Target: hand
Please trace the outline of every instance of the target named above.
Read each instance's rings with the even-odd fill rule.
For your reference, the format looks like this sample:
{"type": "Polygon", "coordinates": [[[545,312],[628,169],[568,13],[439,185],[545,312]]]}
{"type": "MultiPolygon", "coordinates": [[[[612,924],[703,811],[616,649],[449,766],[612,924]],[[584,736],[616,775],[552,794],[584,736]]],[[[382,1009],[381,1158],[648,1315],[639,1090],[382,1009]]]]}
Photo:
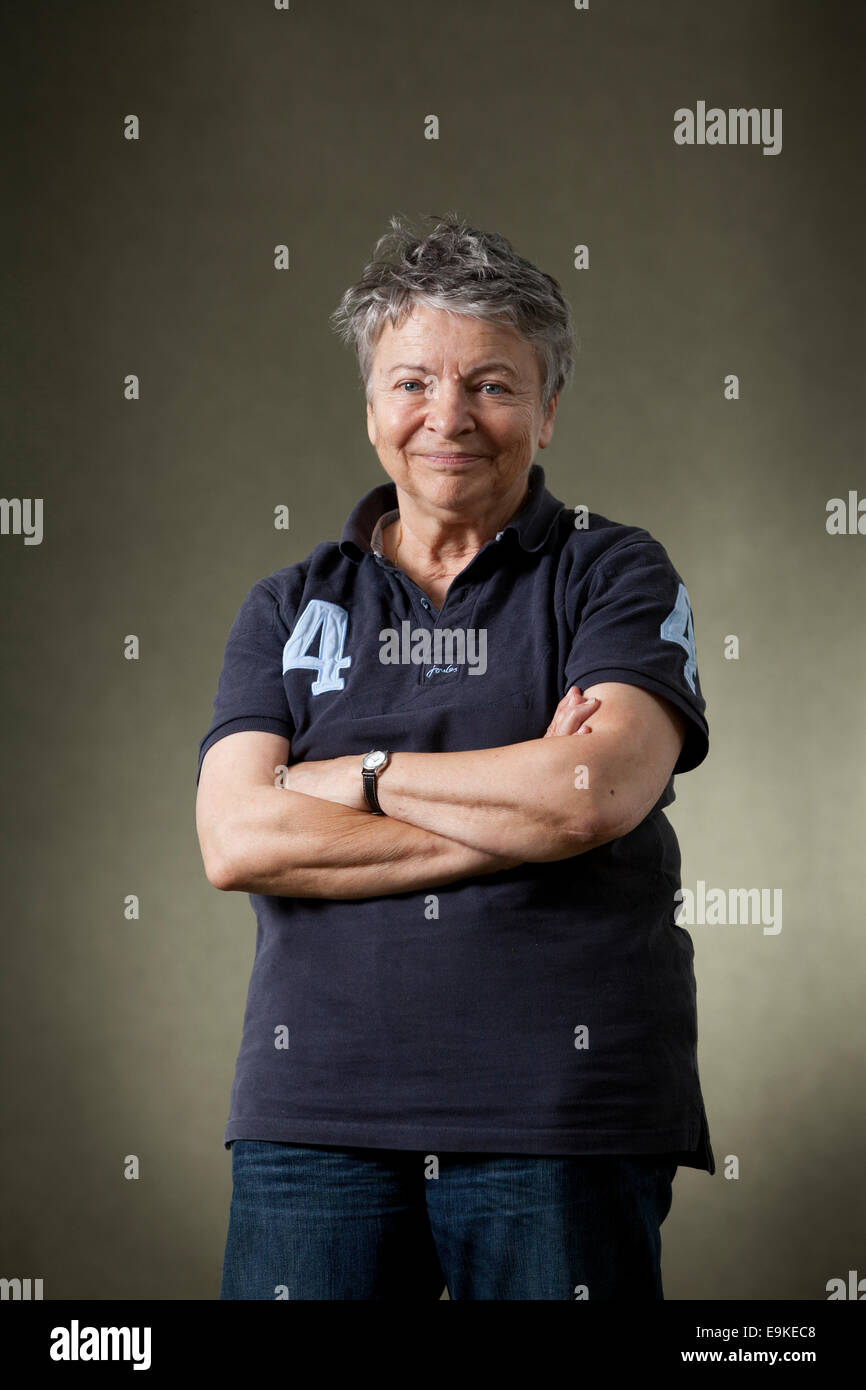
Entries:
{"type": "Polygon", "coordinates": [[[557,706],[552,719],[543,737],[591,733],[591,725],[585,722],[592,714],[596,713],[600,705],[600,701],[595,696],[585,700],[578,686],[572,686],[557,706]]]}
{"type": "MultiPolygon", "coordinates": [[[[600,706],[600,701],[595,696],[585,700],[578,686],[572,686],[559,703],[543,737],[568,735],[576,733],[581,734],[591,732],[591,727],[586,721],[600,706]]],[[[488,867],[479,871],[486,873],[517,867],[525,861],[519,858],[510,858],[490,855],[488,867]]]]}
{"type": "Polygon", "coordinates": [[[344,805],[356,810],[368,811],[363,791],[361,768],[363,753],[329,759],[302,761],[289,766],[288,773],[283,775],[283,784],[286,789],[344,805]]]}

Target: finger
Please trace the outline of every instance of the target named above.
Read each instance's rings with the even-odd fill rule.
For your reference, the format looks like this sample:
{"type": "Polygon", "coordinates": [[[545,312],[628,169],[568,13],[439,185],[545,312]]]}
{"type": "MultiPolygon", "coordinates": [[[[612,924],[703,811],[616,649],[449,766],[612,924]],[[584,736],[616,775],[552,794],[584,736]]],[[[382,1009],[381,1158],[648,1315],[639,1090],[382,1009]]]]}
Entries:
{"type": "Polygon", "coordinates": [[[595,712],[599,702],[596,696],[577,703],[572,707],[562,710],[558,709],[545,734],[553,736],[562,736],[575,731],[579,725],[591,714],[595,712]]]}
{"type": "Polygon", "coordinates": [[[573,707],[558,717],[561,727],[567,726],[572,729],[579,723],[586,719],[589,715],[596,712],[599,702],[595,697],[577,702],[573,707]]]}

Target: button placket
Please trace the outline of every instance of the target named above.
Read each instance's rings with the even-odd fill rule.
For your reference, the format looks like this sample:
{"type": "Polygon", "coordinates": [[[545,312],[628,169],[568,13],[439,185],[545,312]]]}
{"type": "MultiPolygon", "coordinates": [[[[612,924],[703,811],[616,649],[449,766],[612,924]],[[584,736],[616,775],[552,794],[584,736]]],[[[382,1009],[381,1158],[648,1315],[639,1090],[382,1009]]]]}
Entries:
{"type": "MultiPolygon", "coordinates": [[[[468,586],[450,594],[433,621],[433,632],[440,630],[463,630],[464,632],[473,627],[473,618],[482,594],[481,586],[468,586]]],[[[465,670],[459,669],[457,673],[444,676],[442,680],[449,684],[452,680],[462,684],[468,674],[465,670]]],[[[421,666],[419,673],[419,685],[430,684],[424,673],[427,668],[421,666]]]]}
{"type": "MultiPolygon", "coordinates": [[[[419,624],[431,633],[431,642],[437,628],[470,628],[490,575],[481,576],[473,583],[468,572],[479,565],[480,558],[495,542],[489,539],[466,567],[468,583],[447,595],[438,611],[420,586],[386,557],[379,557],[382,567],[409,598],[413,613],[419,624]]],[[[424,675],[429,666],[419,662],[415,684],[419,689],[429,687],[430,683],[424,675]]],[[[466,674],[461,669],[452,679],[462,681],[466,674]]],[[[505,533],[500,531],[494,540],[498,541],[505,533]]]]}

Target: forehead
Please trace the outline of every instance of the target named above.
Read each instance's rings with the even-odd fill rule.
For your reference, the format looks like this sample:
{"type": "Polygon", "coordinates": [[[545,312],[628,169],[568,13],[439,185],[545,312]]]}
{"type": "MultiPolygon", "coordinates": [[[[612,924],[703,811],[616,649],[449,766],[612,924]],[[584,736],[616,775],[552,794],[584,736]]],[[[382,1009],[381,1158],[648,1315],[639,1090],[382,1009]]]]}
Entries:
{"type": "Polygon", "coordinates": [[[509,324],[497,323],[422,305],[413,305],[411,312],[397,329],[387,320],[375,347],[374,364],[378,370],[386,371],[393,365],[411,365],[433,371],[440,367],[450,370],[468,371],[479,361],[497,360],[523,374],[535,368],[536,360],[533,347],[509,324]]]}

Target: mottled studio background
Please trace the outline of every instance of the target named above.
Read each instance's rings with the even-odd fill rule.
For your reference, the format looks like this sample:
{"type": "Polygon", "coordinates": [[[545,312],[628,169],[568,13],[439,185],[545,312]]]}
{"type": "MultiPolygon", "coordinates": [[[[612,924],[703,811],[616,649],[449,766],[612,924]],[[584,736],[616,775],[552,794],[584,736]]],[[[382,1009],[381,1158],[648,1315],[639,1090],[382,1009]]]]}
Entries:
{"type": "Polygon", "coordinates": [[[254,945],[255,921],[244,894],[219,894],[204,877],[194,826],[196,748],[207,727],[229,625],[251,584],[338,534],[356,499],[385,476],[367,439],[355,363],[326,320],[393,213],[456,212],[502,234],[560,281],[573,307],[580,344],[575,383],[560,401],[553,444],[538,457],[558,498],[647,528],[666,545],[691,594],[712,743],[708,762],[679,781],[671,817],[683,849],[683,883],[783,889],[783,927],[694,925],[702,1082],[719,1172],[680,1169],[663,1238],[667,1298],[825,1300],[827,1279],[866,1269],[863,1167],[864,590],[866,535],[828,535],[826,502],[865,487],[863,385],[862,5],[781,0],[594,0],[581,12],[568,0],[346,0],[342,3],[149,0],[146,5],[18,1],[3,10],[8,159],[3,266],[8,276],[2,495],[44,498],[43,543],[0,535],[2,650],[4,1128],[0,1276],[44,1278],[44,1298],[216,1299],[232,1180],[222,1137],[254,945]],[[783,108],[783,148],[676,146],[673,112],[697,104],[783,108]],[[140,1157],[140,1180],[123,1178],[124,1155],[140,1157]],[[290,247],[291,270],[273,268],[276,244],[290,247]],[[123,380],[140,376],[141,400],[124,400],[123,380]],[[140,660],[124,660],[123,639],[139,636],[140,660]],[[290,507],[290,531],[272,526],[278,504],[290,507]],[[723,398],[728,373],[740,377],[740,400],[723,398]],[[140,139],[123,139],[126,115],[139,116],[140,139]],[[124,918],[129,893],[141,896],[140,920],[124,918]],[[589,245],[590,268],[574,269],[576,244],[589,245]],[[439,141],[423,138],[428,113],[440,119],[439,141]],[[728,634],[740,638],[739,660],[723,658],[728,634]],[[725,1178],[726,1155],[738,1156],[739,1178],[725,1178]]]}

